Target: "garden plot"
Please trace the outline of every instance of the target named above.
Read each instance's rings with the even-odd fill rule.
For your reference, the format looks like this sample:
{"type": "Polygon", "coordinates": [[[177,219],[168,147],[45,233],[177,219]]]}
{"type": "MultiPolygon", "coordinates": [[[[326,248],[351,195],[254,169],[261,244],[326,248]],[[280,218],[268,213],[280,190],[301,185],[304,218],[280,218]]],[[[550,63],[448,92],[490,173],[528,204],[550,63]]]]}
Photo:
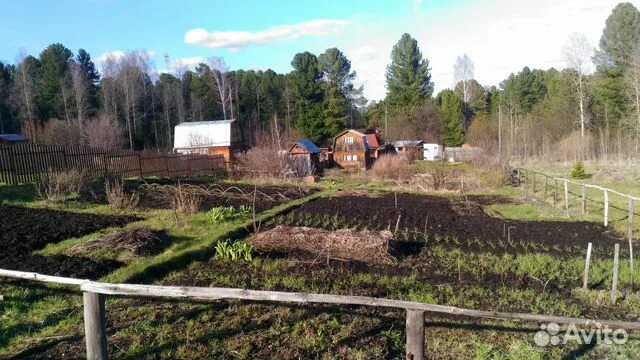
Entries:
{"type": "MultiPolygon", "coordinates": [[[[256,212],[259,213],[285,203],[310,195],[313,191],[306,188],[264,187],[257,187],[242,185],[227,185],[215,184],[201,185],[181,184],[182,190],[197,195],[200,199],[199,210],[206,211],[216,207],[231,206],[235,208],[246,207],[252,207],[254,202],[254,190],[255,192],[255,200],[256,212]]],[[[163,209],[171,208],[172,195],[176,190],[175,185],[148,184],[140,187],[140,199],[139,206],[144,208],[163,209]]]]}
{"type": "Polygon", "coordinates": [[[85,258],[60,255],[50,257],[33,254],[33,251],[42,249],[48,244],[60,242],[67,239],[86,235],[108,227],[120,227],[137,219],[133,217],[126,217],[104,216],[40,209],[25,208],[0,204],[0,243],[3,249],[0,255],[0,268],[15,270],[30,271],[53,275],[70,276],[84,278],[98,278],[120,266],[120,262],[112,261],[97,261],[85,258]]]}
{"type": "Polygon", "coordinates": [[[505,253],[515,254],[532,252],[551,253],[559,255],[571,255],[584,252],[589,242],[593,243],[595,248],[613,247],[613,240],[620,239],[617,235],[605,229],[601,224],[583,221],[521,221],[504,219],[490,216],[482,210],[483,206],[508,201],[501,198],[481,196],[458,197],[453,200],[444,197],[389,193],[379,197],[356,195],[335,196],[309,203],[278,219],[274,219],[269,225],[283,224],[287,225],[315,227],[332,230],[350,228],[379,231],[386,229],[394,231],[396,240],[413,241],[425,244],[441,244],[461,249],[498,254],[505,253]]]}

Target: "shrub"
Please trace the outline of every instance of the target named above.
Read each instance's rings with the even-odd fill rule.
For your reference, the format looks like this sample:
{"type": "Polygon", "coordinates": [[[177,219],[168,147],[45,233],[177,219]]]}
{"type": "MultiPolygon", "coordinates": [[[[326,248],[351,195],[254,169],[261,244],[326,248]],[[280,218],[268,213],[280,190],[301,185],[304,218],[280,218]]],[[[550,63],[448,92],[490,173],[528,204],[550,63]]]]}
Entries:
{"type": "Polygon", "coordinates": [[[201,202],[201,199],[199,195],[186,189],[178,182],[178,185],[174,189],[172,196],[171,206],[175,213],[179,213],[187,215],[191,215],[195,214],[198,210],[201,202]]]}
{"type": "Polygon", "coordinates": [[[134,191],[131,195],[127,195],[124,189],[124,185],[123,180],[119,179],[112,180],[114,181],[108,180],[105,181],[105,192],[107,203],[114,209],[118,211],[123,211],[130,210],[134,209],[137,205],[139,201],[139,195],[134,191]]]}
{"type": "Polygon", "coordinates": [[[217,207],[212,209],[207,212],[207,217],[210,223],[215,225],[227,221],[247,217],[251,212],[250,208],[244,205],[236,209],[232,206],[227,206],[217,207]]]}
{"type": "Polygon", "coordinates": [[[72,170],[57,172],[50,170],[41,176],[36,185],[36,193],[39,198],[47,202],[58,202],[63,201],[66,197],[79,192],[82,185],[84,176],[80,171],[72,170]]]}
{"type": "Polygon", "coordinates": [[[216,253],[215,258],[226,261],[237,261],[241,260],[246,261],[253,261],[253,254],[255,250],[254,246],[248,243],[244,242],[233,242],[230,240],[224,240],[226,241],[221,241],[216,244],[216,253]]]}
{"type": "Polygon", "coordinates": [[[572,169],[571,174],[572,178],[579,179],[584,179],[588,176],[587,175],[585,171],[584,165],[582,161],[578,160],[574,165],[572,169]]]}
{"type": "Polygon", "coordinates": [[[372,169],[373,176],[382,179],[393,179],[400,180],[409,178],[411,174],[408,160],[402,157],[393,155],[383,155],[374,162],[372,169]]]}

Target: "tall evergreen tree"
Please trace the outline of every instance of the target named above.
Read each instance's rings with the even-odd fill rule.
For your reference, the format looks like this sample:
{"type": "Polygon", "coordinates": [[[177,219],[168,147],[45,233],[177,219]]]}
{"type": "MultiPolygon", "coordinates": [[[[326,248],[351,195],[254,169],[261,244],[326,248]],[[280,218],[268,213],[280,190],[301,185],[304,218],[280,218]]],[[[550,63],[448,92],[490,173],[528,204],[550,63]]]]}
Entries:
{"type": "Polygon", "coordinates": [[[296,95],[297,109],[297,119],[296,123],[297,127],[304,132],[307,137],[316,142],[325,142],[328,138],[323,120],[322,107],[323,93],[320,81],[322,77],[317,57],[309,52],[295,54],[292,64],[294,70],[291,74],[292,84],[296,95]]]}
{"type": "Polygon", "coordinates": [[[40,55],[39,58],[41,65],[36,80],[39,92],[39,105],[41,117],[45,120],[52,118],[64,119],[68,116],[70,107],[68,103],[70,96],[69,83],[70,79],[69,72],[69,63],[73,56],[72,52],[61,44],[58,43],[49,45],[40,55]]]}
{"type": "Polygon", "coordinates": [[[433,92],[433,84],[431,81],[431,76],[428,59],[423,58],[416,40],[406,33],[405,33],[393,48],[391,55],[391,63],[387,68],[386,74],[387,88],[387,99],[390,105],[395,106],[403,106],[419,104],[422,100],[431,96],[433,92]]]}
{"type": "Polygon", "coordinates": [[[621,69],[625,68],[633,51],[640,45],[640,11],[632,4],[627,2],[618,4],[613,10],[611,14],[606,21],[606,25],[600,40],[600,52],[597,57],[597,61],[601,67],[616,67],[621,69]]]}
{"type": "Polygon", "coordinates": [[[88,81],[89,85],[89,96],[93,107],[97,107],[98,105],[97,93],[100,80],[100,76],[91,57],[88,52],[83,49],[79,49],[78,53],[75,59],[77,63],[81,68],[88,81]]]}
{"type": "Polygon", "coordinates": [[[462,123],[464,118],[463,115],[463,103],[459,96],[454,92],[450,90],[444,90],[439,93],[436,100],[439,107],[439,111],[440,117],[443,123],[444,131],[444,141],[446,146],[461,146],[464,141],[464,137],[462,123]]]}

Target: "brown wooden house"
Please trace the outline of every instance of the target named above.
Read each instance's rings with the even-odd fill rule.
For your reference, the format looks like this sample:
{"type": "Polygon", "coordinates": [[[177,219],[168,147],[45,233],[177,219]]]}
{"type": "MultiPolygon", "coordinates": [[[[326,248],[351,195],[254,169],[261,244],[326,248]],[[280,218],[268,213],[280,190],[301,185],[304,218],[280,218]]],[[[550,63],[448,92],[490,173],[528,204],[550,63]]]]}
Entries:
{"type": "Polygon", "coordinates": [[[346,169],[356,169],[367,170],[371,165],[371,149],[367,141],[366,135],[356,130],[350,129],[341,133],[334,139],[333,150],[333,158],[336,165],[341,168],[346,169]]]}

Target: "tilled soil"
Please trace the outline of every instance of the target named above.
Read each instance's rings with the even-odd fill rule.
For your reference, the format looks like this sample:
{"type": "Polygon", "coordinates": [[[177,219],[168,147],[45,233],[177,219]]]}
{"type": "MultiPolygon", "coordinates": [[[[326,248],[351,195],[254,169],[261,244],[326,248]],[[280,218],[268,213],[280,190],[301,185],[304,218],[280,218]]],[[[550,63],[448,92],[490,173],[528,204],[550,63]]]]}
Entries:
{"type": "Polygon", "coordinates": [[[4,250],[0,254],[0,268],[15,270],[30,271],[53,275],[69,276],[85,278],[97,278],[122,265],[114,261],[96,261],[84,258],[63,256],[57,256],[49,257],[32,254],[33,251],[41,249],[50,243],[57,243],[70,238],[86,235],[107,227],[122,226],[136,219],[132,217],[111,217],[88,214],[82,214],[42,209],[34,209],[0,204],[0,244],[4,250]]]}
{"type": "Polygon", "coordinates": [[[482,206],[507,201],[501,198],[475,197],[470,196],[465,200],[453,203],[448,199],[443,197],[406,194],[387,194],[380,197],[354,196],[339,196],[321,199],[308,203],[297,209],[291,215],[295,223],[312,218],[323,218],[328,220],[320,223],[320,227],[325,227],[334,218],[345,222],[346,226],[358,226],[376,230],[388,229],[395,230],[398,223],[398,233],[421,234],[417,240],[423,241],[425,232],[432,239],[436,237],[457,238],[467,250],[492,251],[487,243],[501,243],[500,249],[491,252],[515,252],[526,250],[520,248],[522,244],[535,244],[536,248],[528,251],[555,253],[569,253],[571,249],[585,249],[590,241],[594,246],[611,244],[610,240],[618,239],[617,235],[606,230],[601,224],[582,221],[521,221],[505,219],[489,216],[482,210],[482,206]],[[512,234],[508,244],[509,232],[512,234]]]}

